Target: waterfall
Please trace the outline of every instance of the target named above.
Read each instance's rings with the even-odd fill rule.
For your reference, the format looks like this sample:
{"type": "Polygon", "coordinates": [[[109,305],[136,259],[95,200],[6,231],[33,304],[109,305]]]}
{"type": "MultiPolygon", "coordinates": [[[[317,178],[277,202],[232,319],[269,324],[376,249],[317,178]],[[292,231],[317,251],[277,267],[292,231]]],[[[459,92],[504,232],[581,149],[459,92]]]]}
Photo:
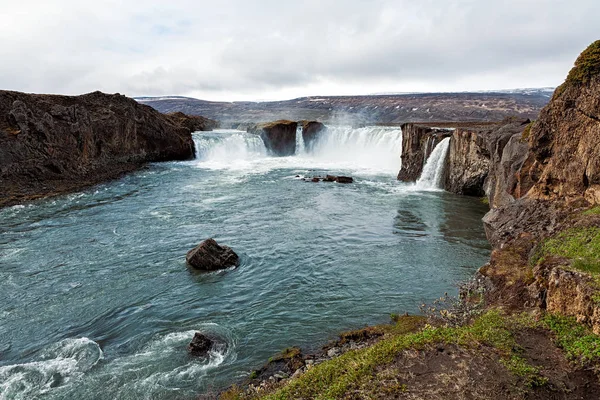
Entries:
{"type": "Polygon", "coordinates": [[[449,137],[442,140],[432,151],[423,169],[421,176],[416,184],[417,188],[424,189],[437,189],[441,188],[445,162],[450,143],[450,139],[449,137]]]}
{"type": "Polygon", "coordinates": [[[396,175],[401,166],[402,138],[402,130],[398,127],[372,127],[354,128],[347,126],[328,126],[326,131],[319,135],[315,141],[309,156],[319,161],[327,161],[351,168],[357,168],[396,175]]]}
{"type": "Polygon", "coordinates": [[[193,135],[196,148],[196,159],[203,162],[230,163],[240,161],[246,161],[266,157],[267,151],[263,141],[259,136],[242,131],[232,130],[220,130],[216,131],[197,133],[193,135]]]}
{"type": "Polygon", "coordinates": [[[302,124],[299,123],[296,132],[296,149],[295,154],[297,155],[301,155],[305,153],[305,146],[304,139],[302,133],[303,129],[302,124]]]}

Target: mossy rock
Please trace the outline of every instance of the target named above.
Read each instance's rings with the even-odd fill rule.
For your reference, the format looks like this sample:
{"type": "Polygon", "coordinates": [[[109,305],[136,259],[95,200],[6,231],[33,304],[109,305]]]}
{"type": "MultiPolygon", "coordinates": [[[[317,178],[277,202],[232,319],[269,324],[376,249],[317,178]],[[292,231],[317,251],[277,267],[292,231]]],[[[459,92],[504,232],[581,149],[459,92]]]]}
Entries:
{"type": "Polygon", "coordinates": [[[565,82],[576,85],[588,83],[592,77],[600,74],[600,39],[594,42],[583,51],[577,59],[574,66],[569,73],[565,82]]]}

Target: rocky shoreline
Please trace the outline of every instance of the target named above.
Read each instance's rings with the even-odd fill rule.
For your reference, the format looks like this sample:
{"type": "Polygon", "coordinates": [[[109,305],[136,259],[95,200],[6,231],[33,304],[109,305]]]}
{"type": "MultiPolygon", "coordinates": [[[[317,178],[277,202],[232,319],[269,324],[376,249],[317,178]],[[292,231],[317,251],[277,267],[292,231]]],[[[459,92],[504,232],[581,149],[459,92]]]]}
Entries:
{"type": "MultiPolygon", "coordinates": [[[[266,398],[273,399],[321,398],[494,399],[579,399],[596,398],[600,393],[600,171],[600,58],[600,41],[596,41],[580,55],[564,84],[559,87],[536,121],[509,119],[491,126],[436,126],[404,125],[406,146],[402,149],[405,173],[400,172],[399,179],[414,180],[433,145],[444,137],[451,137],[451,146],[446,164],[445,188],[456,193],[478,196],[484,193],[491,209],[483,220],[486,232],[493,249],[490,261],[480,269],[458,302],[441,309],[430,307],[427,324],[398,332],[389,329],[376,336],[345,347],[335,345],[307,358],[297,349],[290,349],[250,376],[249,380],[220,394],[222,399],[266,398]],[[307,362],[315,358],[321,362],[307,362]]],[[[397,320],[393,327],[405,327],[403,320],[397,320]]]]}

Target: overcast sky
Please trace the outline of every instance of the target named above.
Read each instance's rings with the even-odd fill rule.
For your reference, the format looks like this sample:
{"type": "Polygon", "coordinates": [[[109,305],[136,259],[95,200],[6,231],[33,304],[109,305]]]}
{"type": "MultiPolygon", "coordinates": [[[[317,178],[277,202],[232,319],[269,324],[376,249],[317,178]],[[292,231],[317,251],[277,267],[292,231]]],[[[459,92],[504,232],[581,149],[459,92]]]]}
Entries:
{"type": "Polygon", "coordinates": [[[392,0],[291,1],[283,0],[172,0],[168,1],[68,0],[0,0],[0,88],[28,92],[78,94],[97,90],[130,95],[184,95],[212,100],[244,100],[283,99],[309,95],[364,94],[390,92],[456,91],[554,86],[562,82],[577,56],[587,45],[600,38],[600,0],[594,0],[392,0]]]}

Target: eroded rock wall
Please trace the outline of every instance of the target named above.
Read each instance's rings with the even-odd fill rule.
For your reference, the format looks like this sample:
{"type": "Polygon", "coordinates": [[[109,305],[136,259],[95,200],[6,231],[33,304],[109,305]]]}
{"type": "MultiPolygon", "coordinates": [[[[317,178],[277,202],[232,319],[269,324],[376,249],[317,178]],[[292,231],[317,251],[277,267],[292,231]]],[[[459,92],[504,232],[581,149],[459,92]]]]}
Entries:
{"type": "Polygon", "coordinates": [[[194,145],[189,129],[176,123],[173,119],[122,95],[109,95],[98,92],[77,96],[38,95],[7,91],[0,91],[0,207],[43,196],[71,191],[92,184],[117,177],[121,174],[138,168],[146,162],[189,159],[194,157],[194,145]]]}
{"type": "Polygon", "coordinates": [[[401,126],[402,132],[402,166],[396,179],[407,182],[415,182],[420,176],[427,159],[437,144],[442,140],[452,134],[452,130],[446,129],[438,129],[418,124],[407,123],[401,126]]]}

